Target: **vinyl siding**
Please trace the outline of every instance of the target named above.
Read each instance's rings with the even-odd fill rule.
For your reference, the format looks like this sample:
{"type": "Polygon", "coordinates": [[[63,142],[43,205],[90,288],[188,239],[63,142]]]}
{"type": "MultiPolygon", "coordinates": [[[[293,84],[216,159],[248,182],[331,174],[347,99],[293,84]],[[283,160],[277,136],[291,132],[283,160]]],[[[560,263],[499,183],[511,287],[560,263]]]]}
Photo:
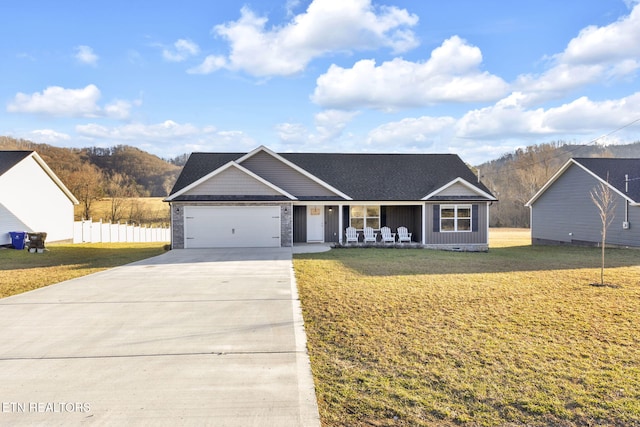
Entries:
{"type": "Polygon", "coordinates": [[[416,206],[382,206],[382,223],[392,229],[392,232],[396,233],[398,227],[403,226],[407,227],[409,232],[412,233],[412,242],[421,242],[422,240],[421,226],[422,216],[422,208],[421,204],[416,206]]]}
{"type": "MultiPolygon", "coordinates": [[[[487,207],[486,203],[458,203],[458,205],[477,205],[477,216],[472,218],[472,224],[477,223],[477,231],[465,232],[444,232],[434,231],[434,207],[438,204],[426,204],[425,218],[426,220],[426,245],[459,245],[488,244],[487,225],[488,218],[487,211],[487,207]]],[[[439,205],[454,205],[457,203],[442,203],[439,205]]]]}
{"type": "Polygon", "coordinates": [[[437,193],[437,196],[459,196],[457,197],[464,196],[478,196],[478,192],[473,190],[470,188],[460,183],[457,183],[437,193]]]}
{"type": "Polygon", "coordinates": [[[225,196],[242,195],[261,195],[259,196],[281,195],[279,192],[234,167],[230,167],[219,174],[204,182],[185,193],[185,195],[221,195],[225,196]]]}
{"type": "MultiPolygon", "coordinates": [[[[578,166],[572,164],[532,205],[531,217],[532,237],[533,241],[568,243],[592,243],[596,244],[601,241],[601,234],[602,224],[597,207],[592,200],[590,194],[599,185],[599,181],[578,166]]],[[[616,204],[615,217],[607,233],[607,243],[617,245],[640,246],[640,207],[629,206],[629,221],[632,227],[626,231],[621,227],[625,217],[625,201],[620,195],[615,195],[616,204]]]]}
{"type": "Polygon", "coordinates": [[[262,177],[280,188],[297,197],[305,197],[335,196],[335,194],[309,178],[265,152],[260,152],[242,162],[242,166],[262,177]]]}
{"type": "Polygon", "coordinates": [[[29,226],[25,224],[2,204],[0,204],[0,245],[10,244],[11,240],[9,232],[14,231],[32,231],[29,226]]]}
{"type": "Polygon", "coordinates": [[[0,229],[0,244],[6,244],[10,242],[8,231],[22,231],[47,232],[46,242],[68,240],[73,238],[74,204],[32,157],[28,157],[0,176],[0,205],[14,216],[6,221],[1,220],[3,227],[16,227],[22,225],[27,229],[0,229]]]}

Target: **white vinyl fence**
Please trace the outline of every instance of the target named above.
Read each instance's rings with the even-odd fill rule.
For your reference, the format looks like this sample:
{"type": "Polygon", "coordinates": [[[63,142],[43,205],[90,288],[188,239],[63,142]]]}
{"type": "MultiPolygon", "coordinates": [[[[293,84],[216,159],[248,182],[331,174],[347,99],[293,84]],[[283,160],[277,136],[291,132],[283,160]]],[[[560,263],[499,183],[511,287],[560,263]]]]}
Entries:
{"type": "Polygon", "coordinates": [[[98,243],[121,242],[170,242],[170,228],[138,226],[127,224],[117,224],[98,222],[93,222],[92,220],[74,221],[74,232],[73,243],[98,243]]]}

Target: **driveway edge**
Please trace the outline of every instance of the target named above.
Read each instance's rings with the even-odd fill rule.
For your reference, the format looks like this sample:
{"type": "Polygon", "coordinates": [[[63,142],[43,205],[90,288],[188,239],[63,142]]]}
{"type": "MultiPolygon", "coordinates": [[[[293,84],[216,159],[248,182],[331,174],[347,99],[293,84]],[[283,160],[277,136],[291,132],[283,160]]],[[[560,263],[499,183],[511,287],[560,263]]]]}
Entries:
{"type": "Polygon", "coordinates": [[[300,409],[301,426],[320,427],[320,420],[314,383],[309,356],[307,349],[307,343],[301,306],[297,288],[297,284],[293,267],[293,261],[291,261],[291,267],[290,271],[291,279],[291,293],[293,313],[293,323],[295,339],[297,371],[300,409]]]}

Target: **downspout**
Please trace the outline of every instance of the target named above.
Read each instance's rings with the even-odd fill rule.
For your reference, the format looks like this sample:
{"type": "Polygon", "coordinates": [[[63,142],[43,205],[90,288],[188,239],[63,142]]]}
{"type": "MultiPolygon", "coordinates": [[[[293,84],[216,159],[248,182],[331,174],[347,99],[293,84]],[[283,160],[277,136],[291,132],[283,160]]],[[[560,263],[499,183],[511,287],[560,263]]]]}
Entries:
{"type": "Polygon", "coordinates": [[[629,221],[629,202],[626,198],[625,200],[625,222],[628,223],[629,221]]]}
{"type": "Polygon", "coordinates": [[[170,233],[169,231],[170,237],[170,246],[172,250],[174,249],[173,244],[173,232],[174,218],[173,207],[172,202],[169,202],[170,210],[170,233]]]}
{"type": "MultiPolygon", "coordinates": [[[[628,223],[629,219],[628,214],[629,202],[627,198],[625,198],[625,223],[628,223]]],[[[625,174],[625,194],[629,194],[628,193],[629,175],[627,174],[625,174]]]]}
{"type": "Polygon", "coordinates": [[[294,245],[294,231],[295,233],[294,226],[294,208],[293,203],[292,201],[289,205],[290,213],[290,221],[289,244],[292,249],[294,245]]]}

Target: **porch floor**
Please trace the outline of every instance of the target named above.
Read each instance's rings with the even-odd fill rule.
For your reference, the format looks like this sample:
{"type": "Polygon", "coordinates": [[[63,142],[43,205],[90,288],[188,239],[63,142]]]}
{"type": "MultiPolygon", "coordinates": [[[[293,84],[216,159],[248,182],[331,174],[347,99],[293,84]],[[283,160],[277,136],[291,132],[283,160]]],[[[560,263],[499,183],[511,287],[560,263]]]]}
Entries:
{"type": "Polygon", "coordinates": [[[418,249],[426,247],[420,243],[415,242],[407,243],[382,243],[384,242],[368,243],[359,242],[357,243],[333,243],[334,247],[349,248],[353,247],[354,248],[405,248],[418,249]]]}

